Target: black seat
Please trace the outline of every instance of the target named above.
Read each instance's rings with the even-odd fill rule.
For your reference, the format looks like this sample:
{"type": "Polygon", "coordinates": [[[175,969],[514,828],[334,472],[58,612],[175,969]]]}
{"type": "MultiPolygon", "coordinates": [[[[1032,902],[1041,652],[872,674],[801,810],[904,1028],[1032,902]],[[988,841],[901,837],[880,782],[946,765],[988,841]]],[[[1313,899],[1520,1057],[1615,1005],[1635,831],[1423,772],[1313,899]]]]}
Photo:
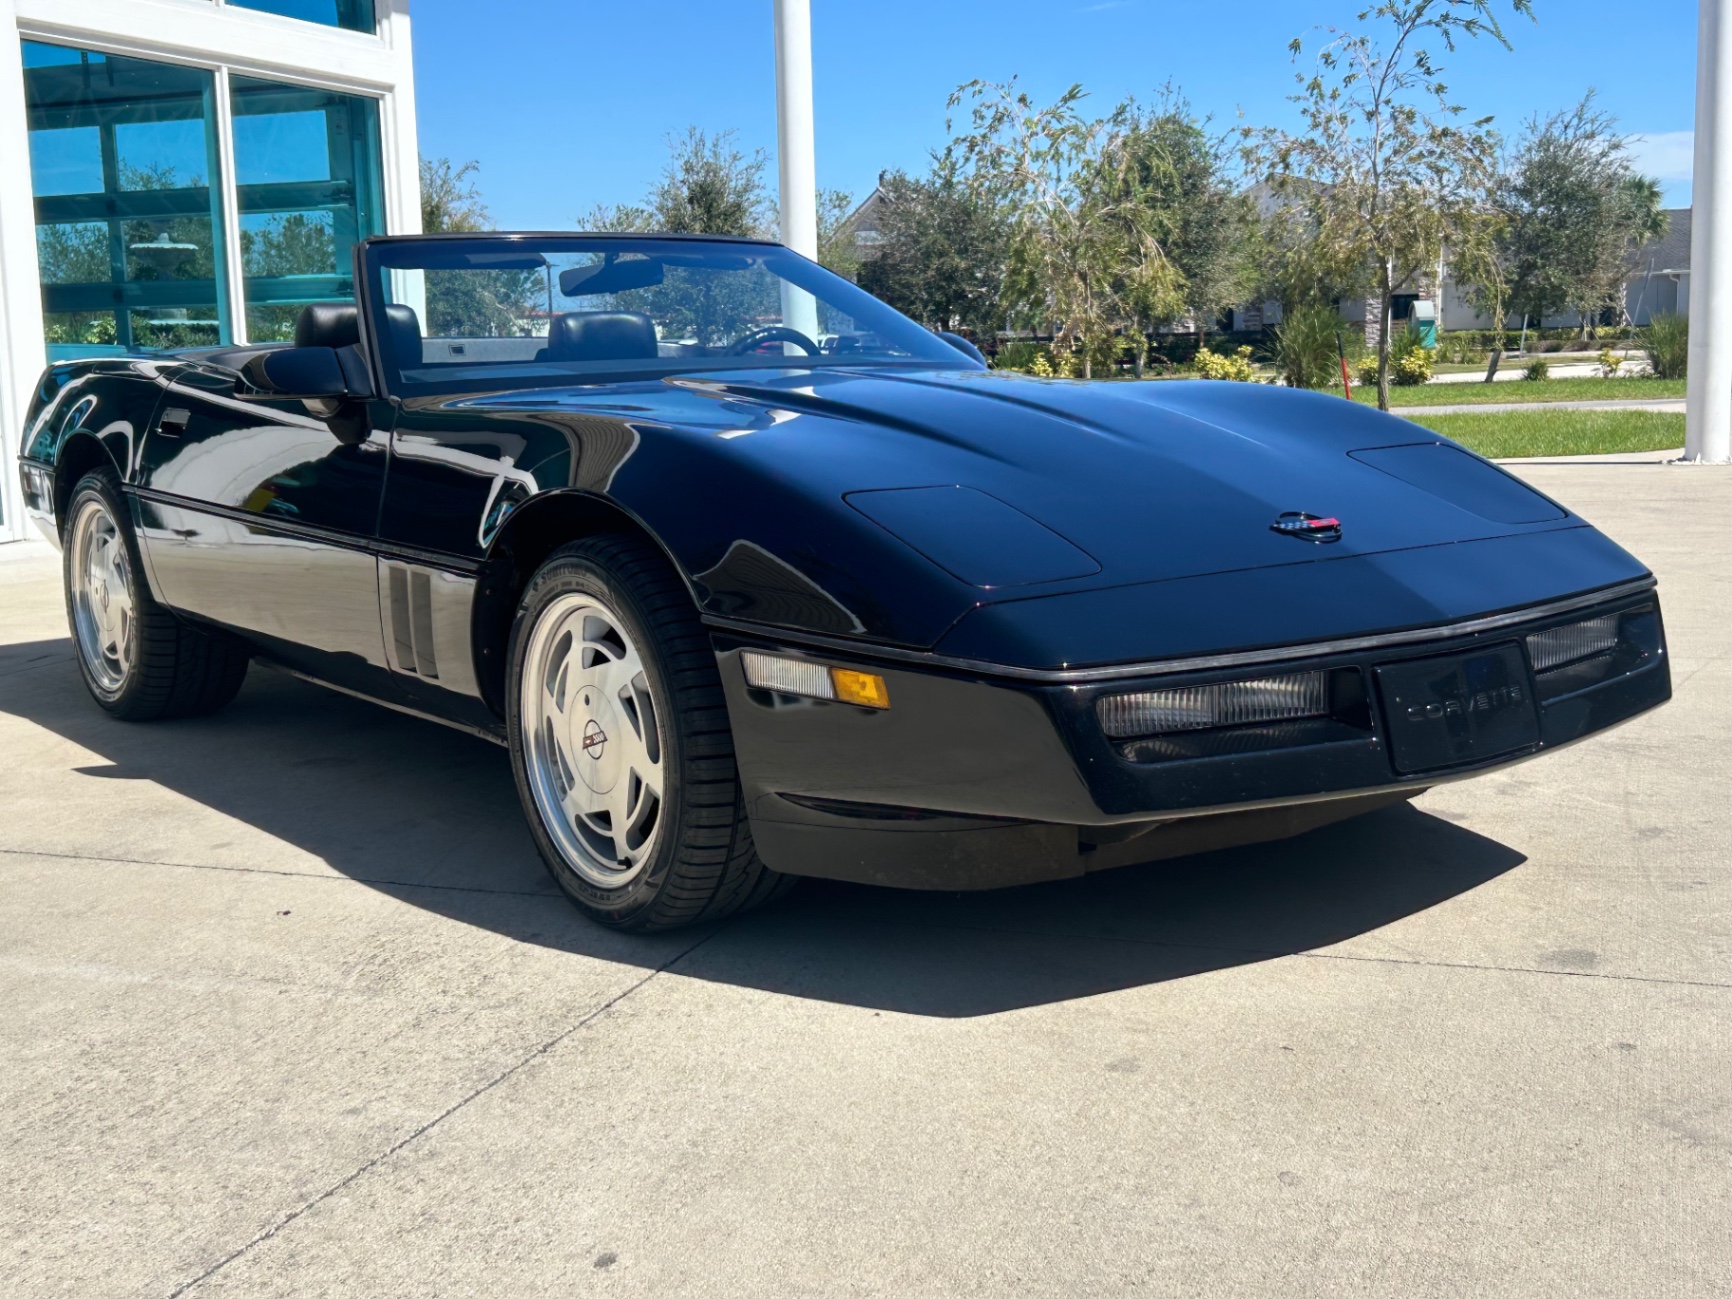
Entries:
{"type": "MultiPolygon", "coordinates": [[[[315,303],[303,307],[296,320],[294,346],[339,348],[360,345],[358,307],[353,303],[315,303]]],[[[422,336],[418,317],[411,307],[394,303],[386,308],[388,328],[398,369],[418,368],[421,364],[423,353],[422,336]]]]}
{"type": "Polygon", "coordinates": [[[360,344],[358,309],[354,303],[310,303],[301,309],[296,322],[294,341],[296,347],[317,347],[338,348],[360,344]]]}
{"type": "Polygon", "coordinates": [[[551,321],[547,345],[537,359],[564,362],[597,362],[656,358],[659,354],[654,326],[649,316],[641,313],[616,311],[562,313],[555,315],[551,321]]]}

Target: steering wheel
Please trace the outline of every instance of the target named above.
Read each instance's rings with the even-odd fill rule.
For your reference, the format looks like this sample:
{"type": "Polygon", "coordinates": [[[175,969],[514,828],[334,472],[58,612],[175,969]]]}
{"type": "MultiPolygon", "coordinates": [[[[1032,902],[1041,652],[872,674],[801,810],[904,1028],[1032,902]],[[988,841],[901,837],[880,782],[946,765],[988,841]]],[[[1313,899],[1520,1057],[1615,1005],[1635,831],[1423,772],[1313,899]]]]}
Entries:
{"type": "Polygon", "coordinates": [[[768,343],[789,342],[801,348],[810,356],[821,356],[821,348],[817,343],[801,332],[785,325],[769,325],[750,330],[733,344],[728,350],[730,354],[743,355],[768,343]]]}

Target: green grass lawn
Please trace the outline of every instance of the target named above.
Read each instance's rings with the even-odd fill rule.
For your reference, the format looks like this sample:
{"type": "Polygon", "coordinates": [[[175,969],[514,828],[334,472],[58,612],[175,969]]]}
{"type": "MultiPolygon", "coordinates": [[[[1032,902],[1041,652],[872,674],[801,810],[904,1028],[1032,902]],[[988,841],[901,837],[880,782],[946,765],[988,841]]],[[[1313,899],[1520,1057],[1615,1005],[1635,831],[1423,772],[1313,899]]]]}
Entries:
{"type": "Polygon", "coordinates": [[[1661,450],[1684,446],[1685,418],[1682,414],[1636,410],[1539,410],[1516,412],[1415,416],[1413,422],[1455,440],[1489,458],[1543,457],[1661,450]]]}
{"type": "MultiPolygon", "coordinates": [[[[1472,384],[1430,384],[1412,387],[1390,387],[1390,407],[1526,402],[1683,399],[1687,381],[1644,378],[1607,379],[1590,377],[1472,384]]],[[[1354,400],[1375,404],[1375,386],[1354,385],[1354,400]]]]}

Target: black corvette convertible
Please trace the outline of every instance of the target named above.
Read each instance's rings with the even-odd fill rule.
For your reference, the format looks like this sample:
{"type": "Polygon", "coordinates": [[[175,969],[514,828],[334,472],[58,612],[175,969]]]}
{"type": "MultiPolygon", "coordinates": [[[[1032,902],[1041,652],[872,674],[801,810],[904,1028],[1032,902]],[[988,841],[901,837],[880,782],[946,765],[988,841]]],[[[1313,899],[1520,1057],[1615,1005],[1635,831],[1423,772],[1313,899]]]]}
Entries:
{"type": "Polygon", "coordinates": [[[798,874],[946,890],[1016,884],[1299,833],[1585,737],[1667,700],[1670,676],[1653,577],[1581,519],[1486,461],[1409,423],[1330,397],[1243,383],[1059,383],[988,371],[967,341],[930,333],[810,262],[772,243],[697,237],[465,235],[370,239],[356,250],[358,304],[306,307],[293,343],[53,365],[32,404],[21,468],[30,511],[62,547],[76,660],[97,703],[128,721],[210,712],[235,696],[251,659],[507,744],[534,839],[563,888],[596,920],[633,929],[678,925],[765,901],[798,874]]]}

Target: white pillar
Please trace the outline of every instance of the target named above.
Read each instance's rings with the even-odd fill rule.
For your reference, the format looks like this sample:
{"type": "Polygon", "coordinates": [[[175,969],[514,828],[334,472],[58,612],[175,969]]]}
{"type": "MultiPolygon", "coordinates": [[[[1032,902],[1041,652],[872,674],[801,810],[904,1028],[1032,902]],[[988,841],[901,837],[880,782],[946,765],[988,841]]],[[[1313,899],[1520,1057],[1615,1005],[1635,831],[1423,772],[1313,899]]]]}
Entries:
{"type": "Polygon", "coordinates": [[[816,199],[812,72],[809,0],[773,0],[776,61],[780,219],[780,238],[786,246],[812,259],[817,257],[816,199]]]}
{"type": "Polygon", "coordinates": [[[1699,0],[1698,54],[1693,173],[1693,214],[1685,460],[1711,463],[1732,463],[1732,14],[1728,14],[1726,0],[1699,0]]]}
{"type": "Polygon", "coordinates": [[[8,17],[0,57],[0,158],[4,158],[6,183],[0,187],[0,542],[26,536],[17,462],[25,414],[46,360],[33,198],[28,160],[28,134],[21,45],[8,17]]]}
{"type": "MultiPolygon", "coordinates": [[[[792,250],[816,261],[818,255],[811,45],[809,0],[773,0],[778,114],[778,152],[780,239],[792,250]]],[[[816,341],[820,333],[816,302],[811,294],[784,282],[782,289],[783,323],[816,341]]],[[[790,356],[805,355],[794,343],[784,343],[784,352],[790,356]]]]}

